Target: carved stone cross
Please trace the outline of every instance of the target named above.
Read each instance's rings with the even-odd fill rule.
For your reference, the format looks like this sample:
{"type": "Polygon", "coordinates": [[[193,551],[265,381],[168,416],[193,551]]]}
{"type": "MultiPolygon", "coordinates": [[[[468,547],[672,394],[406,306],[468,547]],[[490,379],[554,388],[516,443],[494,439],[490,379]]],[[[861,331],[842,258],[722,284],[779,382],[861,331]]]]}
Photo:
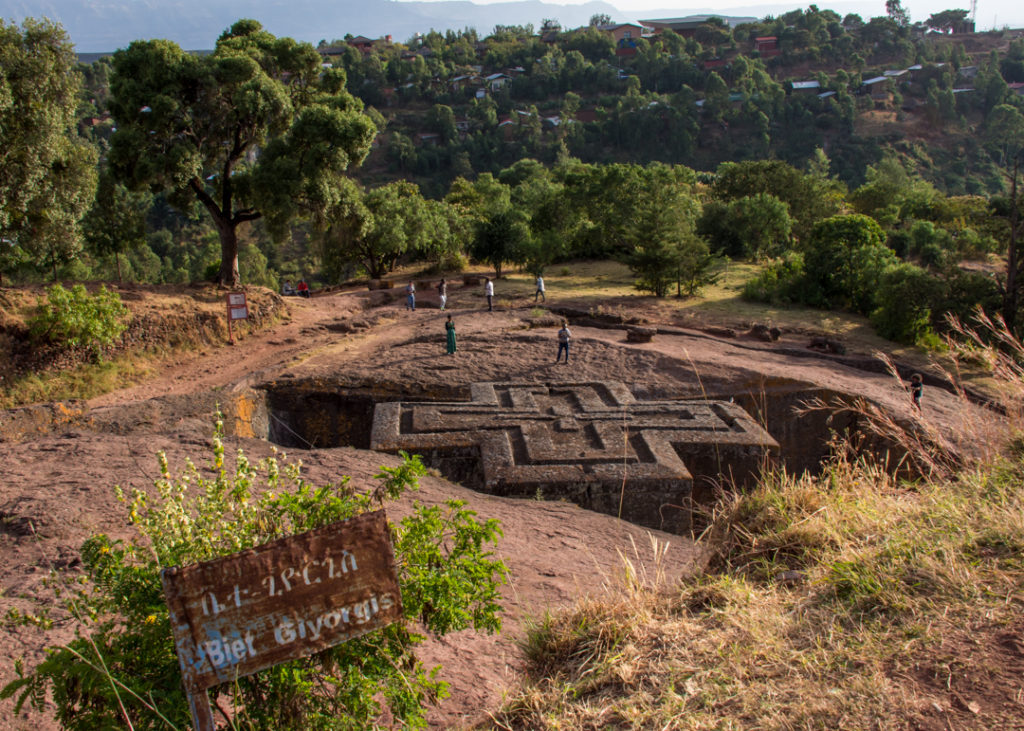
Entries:
{"type": "Polygon", "coordinates": [[[718,401],[637,401],[623,384],[612,381],[556,384],[516,383],[472,383],[470,402],[381,403],[376,406],[370,448],[390,452],[405,451],[418,453],[452,479],[493,494],[570,500],[586,508],[618,516],[636,523],[666,530],[681,530],[689,525],[688,500],[697,477],[700,488],[707,480],[744,483],[779,449],[775,440],[736,404],[718,401]]]}

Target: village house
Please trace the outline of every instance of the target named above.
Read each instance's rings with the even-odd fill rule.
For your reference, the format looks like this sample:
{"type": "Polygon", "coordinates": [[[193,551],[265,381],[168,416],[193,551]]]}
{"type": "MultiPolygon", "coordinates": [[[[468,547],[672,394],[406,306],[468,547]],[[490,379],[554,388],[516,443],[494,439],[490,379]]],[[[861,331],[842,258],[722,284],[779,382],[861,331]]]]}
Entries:
{"type": "Polygon", "coordinates": [[[752,17],[737,17],[717,15],[693,15],[678,18],[639,20],[640,24],[653,29],[655,33],[671,30],[684,37],[691,37],[695,34],[698,27],[706,23],[713,18],[720,18],[728,27],[733,28],[741,24],[758,22],[758,18],[752,17]]]}
{"type": "Polygon", "coordinates": [[[511,77],[504,73],[495,73],[485,77],[484,80],[488,88],[493,92],[500,90],[505,84],[511,80],[511,77]]]}
{"type": "Polygon", "coordinates": [[[879,100],[888,100],[890,97],[890,79],[885,76],[880,76],[863,81],[861,88],[861,93],[866,93],[870,95],[872,99],[879,100]]]}
{"type": "Polygon", "coordinates": [[[360,35],[347,40],[346,45],[356,48],[364,53],[369,54],[376,46],[388,46],[392,44],[392,36],[388,35],[375,40],[360,35]]]}
{"type": "Polygon", "coordinates": [[[615,42],[617,47],[621,45],[623,41],[631,42],[635,47],[635,41],[644,36],[653,34],[653,29],[636,23],[621,23],[617,24],[612,24],[598,25],[597,30],[611,36],[615,42]]]}
{"type": "Polygon", "coordinates": [[[441,142],[441,136],[439,133],[431,132],[420,132],[415,136],[414,141],[418,146],[427,147],[435,147],[441,142]]]}
{"type": "Polygon", "coordinates": [[[754,40],[754,49],[761,57],[771,57],[780,55],[782,51],[779,47],[777,36],[766,36],[764,37],[756,37],[754,40]]]}
{"type": "Polygon", "coordinates": [[[818,92],[821,86],[820,82],[816,80],[808,80],[806,81],[795,81],[791,83],[792,90],[795,92],[818,92]]]}

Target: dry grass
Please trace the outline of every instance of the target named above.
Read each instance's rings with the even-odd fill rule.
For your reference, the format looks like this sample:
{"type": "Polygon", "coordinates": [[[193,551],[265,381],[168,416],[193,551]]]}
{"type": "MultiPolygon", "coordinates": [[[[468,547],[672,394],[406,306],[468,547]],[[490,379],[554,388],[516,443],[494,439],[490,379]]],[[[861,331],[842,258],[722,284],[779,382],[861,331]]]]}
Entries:
{"type": "Polygon", "coordinates": [[[164,356],[153,353],[134,353],[121,355],[100,363],[81,364],[71,368],[26,375],[15,379],[0,391],[0,410],[26,404],[73,399],[89,399],[105,393],[138,383],[156,373],[164,356]]]}
{"type": "MultiPolygon", "coordinates": [[[[908,440],[942,468],[910,484],[895,477],[876,462],[841,452],[819,477],[771,473],[749,492],[723,492],[699,541],[703,552],[690,577],[679,585],[664,584],[657,571],[645,582],[632,577],[537,623],[523,643],[529,674],[485,726],[506,729],[790,729],[1019,728],[1022,711],[1019,688],[1020,669],[992,662],[996,637],[975,634],[973,629],[1019,627],[1024,598],[1024,450],[1013,437],[1021,421],[1007,419],[999,447],[965,461],[942,453],[949,446],[912,434],[908,440]],[[967,633],[971,642],[951,653],[949,642],[967,633]],[[971,677],[984,677],[982,684],[967,684],[971,677]]],[[[992,334],[971,339],[973,356],[989,358],[993,371],[1014,379],[1005,392],[1014,399],[1022,383],[1019,367],[1024,351],[1016,340],[1002,337],[1002,355],[987,346],[992,334]]]]}

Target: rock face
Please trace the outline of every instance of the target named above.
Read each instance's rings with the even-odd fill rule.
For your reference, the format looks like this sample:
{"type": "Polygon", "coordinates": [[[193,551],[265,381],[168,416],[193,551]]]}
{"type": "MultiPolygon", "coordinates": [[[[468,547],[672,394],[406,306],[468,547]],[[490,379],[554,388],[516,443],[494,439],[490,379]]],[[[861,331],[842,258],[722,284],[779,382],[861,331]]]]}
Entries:
{"type": "Polygon", "coordinates": [[[614,515],[645,526],[677,532],[690,527],[689,501],[696,486],[699,491],[724,479],[742,484],[779,450],[775,440],[735,404],[716,401],[637,401],[622,383],[610,382],[552,384],[504,383],[472,383],[470,402],[389,402],[376,405],[370,447],[390,452],[404,450],[424,455],[426,462],[469,487],[498,495],[570,500],[587,509],[614,515]]]}

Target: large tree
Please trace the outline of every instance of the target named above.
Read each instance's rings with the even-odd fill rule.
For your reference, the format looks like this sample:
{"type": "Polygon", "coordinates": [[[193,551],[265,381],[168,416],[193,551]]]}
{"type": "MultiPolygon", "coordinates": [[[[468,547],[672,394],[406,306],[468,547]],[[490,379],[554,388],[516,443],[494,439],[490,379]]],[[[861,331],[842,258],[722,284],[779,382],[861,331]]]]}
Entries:
{"type": "Polygon", "coordinates": [[[110,151],[111,168],[129,187],[171,192],[173,204],[188,210],[197,200],[209,214],[219,234],[221,250],[220,284],[238,284],[238,226],[263,217],[274,235],[283,236],[292,220],[306,215],[321,223],[326,212],[338,204],[348,188],[342,183],[348,169],[363,162],[376,130],[359,101],[346,92],[344,71],[322,68],[320,57],[312,45],[270,35],[255,21],[242,19],[221,36],[212,55],[190,55],[168,40],[138,41],[114,55],[110,107],[117,124],[110,151]]]}
{"type": "Polygon", "coordinates": [[[75,70],[74,50],[63,29],[47,21],[28,20],[20,27],[0,22],[0,275],[24,265],[51,270],[56,278],[56,267],[72,258],[81,248],[77,224],[91,200],[95,184],[96,151],[76,133],[75,116],[80,79],[75,70]]]}

